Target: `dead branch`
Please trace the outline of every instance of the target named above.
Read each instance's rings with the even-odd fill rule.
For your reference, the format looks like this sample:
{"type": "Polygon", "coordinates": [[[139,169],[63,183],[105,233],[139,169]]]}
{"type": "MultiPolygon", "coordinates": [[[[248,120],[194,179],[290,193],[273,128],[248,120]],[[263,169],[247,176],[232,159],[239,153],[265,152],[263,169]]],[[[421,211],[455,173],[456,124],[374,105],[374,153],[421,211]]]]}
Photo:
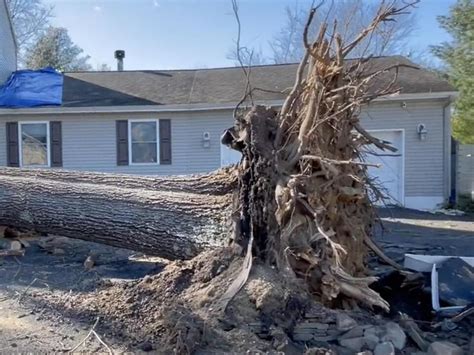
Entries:
{"type": "Polygon", "coordinates": [[[91,330],[92,333],[96,338],[107,350],[110,355],[113,355],[114,353],[111,349],[101,338],[97,333],[95,330],[91,330]]]}
{"type": "Polygon", "coordinates": [[[232,0],[232,7],[233,11],[237,24],[237,32],[236,49],[236,53],[237,59],[243,72],[245,76],[246,82],[244,93],[241,99],[237,104],[234,110],[234,117],[236,117],[236,113],[242,103],[249,97],[252,105],[254,104],[253,99],[251,85],[250,81],[251,71],[251,66],[253,51],[250,55],[250,59],[247,68],[244,64],[241,57],[241,51],[242,49],[240,45],[241,35],[241,21],[240,21],[238,5],[237,0],[232,0]]]}
{"type": "Polygon", "coordinates": [[[93,333],[95,329],[99,322],[100,318],[101,317],[97,317],[96,320],[86,336],[74,347],[70,350],[68,352],[69,354],[73,354],[79,347],[87,341],[87,340],[93,333]]]}

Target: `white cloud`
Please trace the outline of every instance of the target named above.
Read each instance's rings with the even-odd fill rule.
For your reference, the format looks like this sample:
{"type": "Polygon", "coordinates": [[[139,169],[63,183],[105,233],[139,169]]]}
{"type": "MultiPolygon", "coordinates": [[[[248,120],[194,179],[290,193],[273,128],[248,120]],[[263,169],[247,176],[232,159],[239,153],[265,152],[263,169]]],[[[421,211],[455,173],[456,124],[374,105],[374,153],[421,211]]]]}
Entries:
{"type": "Polygon", "coordinates": [[[95,5],[93,8],[94,11],[96,12],[100,12],[102,11],[102,7],[98,5],[95,5]]]}
{"type": "Polygon", "coordinates": [[[153,0],[153,6],[156,7],[160,7],[160,4],[158,0],[153,0]]]}

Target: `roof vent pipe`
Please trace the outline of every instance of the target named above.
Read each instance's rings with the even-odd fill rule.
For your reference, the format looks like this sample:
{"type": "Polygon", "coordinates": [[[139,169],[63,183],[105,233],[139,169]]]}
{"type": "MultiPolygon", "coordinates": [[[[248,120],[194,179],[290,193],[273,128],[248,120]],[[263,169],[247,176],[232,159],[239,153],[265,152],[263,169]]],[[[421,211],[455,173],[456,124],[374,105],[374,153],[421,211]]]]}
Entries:
{"type": "Polygon", "coordinates": [[[116,55],[114,55],[117,60],[117,71],[123,71],[123,60],[125,57],[125,51],[123,50],[116,50],[114,54],[116,55]]]}

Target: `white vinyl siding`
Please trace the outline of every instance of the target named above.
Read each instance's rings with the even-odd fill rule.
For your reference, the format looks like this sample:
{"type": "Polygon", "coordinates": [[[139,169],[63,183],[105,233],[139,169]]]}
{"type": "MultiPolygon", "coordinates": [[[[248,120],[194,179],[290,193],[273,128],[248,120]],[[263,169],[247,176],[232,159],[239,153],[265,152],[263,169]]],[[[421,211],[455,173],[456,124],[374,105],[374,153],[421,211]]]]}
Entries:
{"type": "Polygon", "coordinates": [[[8,17],[8,13],[6,8],[6,4],[4,0],[0,0],[0,85],[4,83],[11,73],[16,70],[16,48],[12,31],[8,17]]]}
{"type": "Polygon", "coordinates": [[[400,102],[386,103],[374,103],[362,112],[362,124],[367,130],[388,129],[403,129],[405,133],[405,150],[404,154],[405,172],[405,196],[425,196],[445,198],[445,183],[447,183],[444,168],[443,119],[443,101],[407,101],[407,106],[403,109],[400,102]],[[428,132],[425,140],[420,140],[416,130],[419,123],[424,123],[428,132]]]}
{"type": "Polygon", "coordinates": [[[471,196],[472,200],[474,200],[474,144],[464,144],[459,144],[457,151],[457,164],[456,183],[457,195],[464,195],[471,196]]]}
{"type": "MultiPolygon", "coordinates": [[[[166,175],[208,172],[221,167],[221,150],[220,137],[224,129],[233,126],[232,110],[228,110],[213,111],[169,113],[105,114],[69,114],[55,115],[54,120],[62,120],[63,144],[63,168],[67,169],[151,175],[155,174],[166,175]],[[171,119],[171,136],[173,161],[171,165],[139,165],[117,166],[116,149],[116,120],[143,119],[161,119],[171,119]],[[203,140],[203,132],[209,132],[210,137],[209,147],[203,140]]],[[[404,161],[404,197],[439,199],[446,198],[444,188],[447,178],[444,173],[443,114],[444,101],[407,101],[407,108],[402,108],[400,102],[374,103],[362,112],[362,125],[369,130],[378,130],[403,129],[405,142],[404,161]],[[428,133],[424,142],[419,139],[416,129],[419,123],[425,123],[428,133]]],[[[0,115],[0,165],[6,165],[5,122],[15,120],[24,121],[26,115],[0,115]]],[[[43,120],[54,119],[49,116],[35,115],[30,120],[43,120]]]]}
{"type": "MultiPolygon", "coordinates": [[[[212,111],[202,112],[151,114],[106,114],[66,115],[54,116],[54,120],[62,121],[63,163],[64,169],[149,175],[160,175],[187,174],[211,171],[220,168],[220,137],[223,131],[233,125],[232,111],[212,111]],[[116,147],[116,120],[122,120],[151,119],[171,119],[171,134],[172,164],[163,165],[152,164],[117,166],[116,147]],[[203,132],[207,132],[211,135],[209,144],[203,141],[203,132]]],[[[14,116],[0,116],[0,166],[6,166],[6,140],[5,123],[15,119],[25,121],[26,117],[22,115],[21,119],[14,116]]],[[[44,120],[52,116],[36,115],[30,120],[44,120]]]]}

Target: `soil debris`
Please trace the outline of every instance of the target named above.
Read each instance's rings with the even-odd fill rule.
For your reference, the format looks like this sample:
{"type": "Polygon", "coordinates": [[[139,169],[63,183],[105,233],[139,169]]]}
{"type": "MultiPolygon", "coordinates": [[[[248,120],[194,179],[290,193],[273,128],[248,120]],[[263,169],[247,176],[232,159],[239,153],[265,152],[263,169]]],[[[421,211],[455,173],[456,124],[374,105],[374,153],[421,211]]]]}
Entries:
{"type": "Polygon", "coordinates": [[[265,351],[277,348],[282,349],[289,345],[297,347],[287,336],[302,316],[302,312],[309,303],[309,295],[294,285],[270,267],[260,264],[256,264],[246,285],[230,304],[225,314],[221,314],[216,306],[235,276],[240,270],[242,259],[237,257],[227,248],[203,253],[190,261],[176,261],[171,263],[159,274],[134,281],[106,284],[94,293],[71,295],[65,303],[53,294],[43,295],[43,301],[61,308],[64,313],[72,315],[83,314],[91,318],[99,316],[107,321],[109,329],[113,336],[125,339],[141,349],[154,349],[161,352],[192,353],[196,351],[217,352],[225,351],[244,352],[250,349],[265,351]]]}
{"type": "MultiPolygon", "coordinates": [[[[246,284],[229,305],[224,315],[218,307],[222,296],[240,271],[243,259],[237,256],[228,248],[203,253],[191,260],[171,262],[158,274],[131,281],[101,283],[98,289],[90,293],[78,293],[70,295],[66,300],[54,293],[41,294],[41,301],[60,310],[61,314],[74,318],[87,317],[89,323],[98,317],[103,320],[99,327],[109,338],[118,339],[127,344],[130,350],[152,351],[158,353],[203,354],[261,352],[293,354],[346,354],[395,348],[401,351],[408,349],[416,350],[417,346],[394,320],[368,310],[350,311],[330,309],[312,300],[312,296],[300,284],[301,280],[285,276],[270,266],[256,262],[246,284]]],[[[466,348],[469,339],[462,343],[466,348]]],[[[433,338],[428,341],[446,340],[433,338]]]]}

